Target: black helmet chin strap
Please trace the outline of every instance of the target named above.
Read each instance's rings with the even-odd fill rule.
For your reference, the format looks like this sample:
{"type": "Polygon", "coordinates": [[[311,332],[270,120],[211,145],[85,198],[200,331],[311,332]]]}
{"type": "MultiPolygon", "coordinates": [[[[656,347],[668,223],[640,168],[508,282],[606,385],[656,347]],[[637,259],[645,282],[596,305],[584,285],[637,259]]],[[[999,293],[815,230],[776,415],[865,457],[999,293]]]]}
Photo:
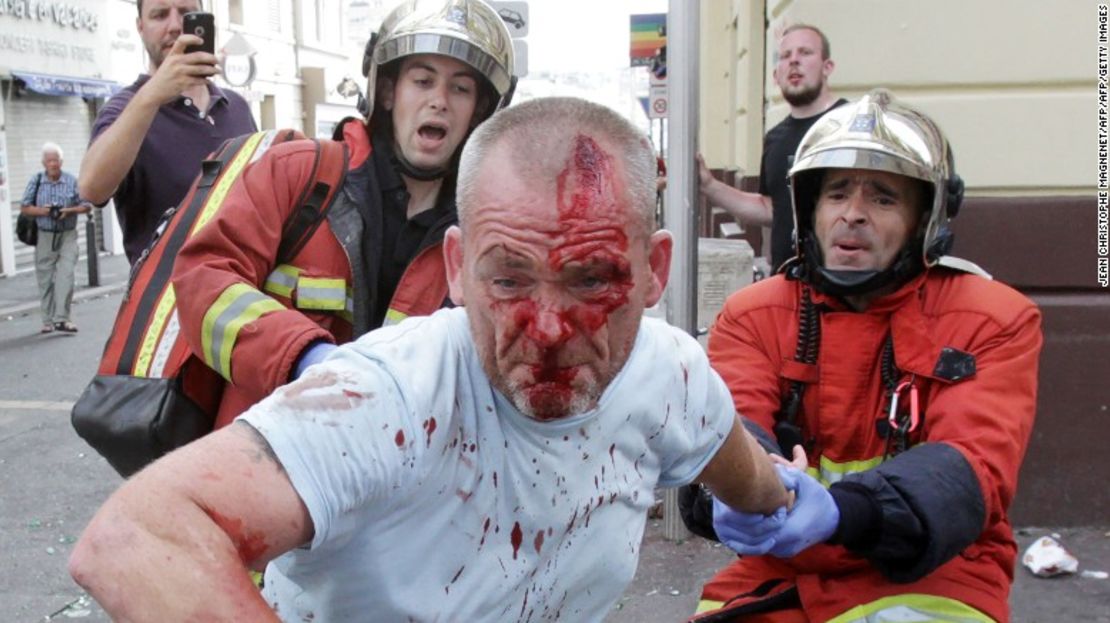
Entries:
{"type": "Polygon", "coordinates": [[[914,240],[900,251],[891,266],[881,271],[869,270],[836,270],[824,268],[820,250],[813,235],[809,232],[803,242],[805,249],[805,280],[820,292],[837,297],[862,295],[875,292],[892,284],[902,285],[921,272],[924,268],[920,256],[921,239],[914,240]]]}
{"type": "Polygon", "coordinates": [[[404,157],[400,150],[394,148],[393,161],[400,173],[410,178],[420,181],[431,181],[442,179],[449,171],[449,166],[444,166],[429,168],[423,168],[415,166],[404,157]]]}

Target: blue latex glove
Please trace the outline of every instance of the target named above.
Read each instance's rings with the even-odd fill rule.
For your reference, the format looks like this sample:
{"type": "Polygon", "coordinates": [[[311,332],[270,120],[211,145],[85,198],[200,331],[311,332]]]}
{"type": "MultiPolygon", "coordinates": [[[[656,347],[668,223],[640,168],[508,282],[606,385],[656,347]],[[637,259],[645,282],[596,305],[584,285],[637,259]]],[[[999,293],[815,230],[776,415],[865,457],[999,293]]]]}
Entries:
{"type": "Polygon", "coordinates": [[[806,473],[794,468],[776,464],[780,479],[787,489],[796,492],[794,506],[786,515],[781,527],[773,536],[773,541],[768,550],[770,554],[780,558],[792,557],[813,545],[828,540],[835,532],[840,520],[840,512],[828,489],[806,473]]]}
{"type": "Polygon", "coordinates": [[[786,517],[785,508],[780,508],[771,515],[765,515],[761,513],[748,513],[735,510],[713,497],[713,527],[720,541],[734,551],[743,555],[761,555],[767,553],[775,544],[775,536],[782,526],[786,517]]]}
{"type": "Polygon", "coordinates": [[[315,364],[320,362],[331,352],[337,348],[337,345],[322,341],[317,341],[310,344],[302,353],[299,357],[295,366],[292,380],[296,380],[302,376],[306,369],[315,364]]]}

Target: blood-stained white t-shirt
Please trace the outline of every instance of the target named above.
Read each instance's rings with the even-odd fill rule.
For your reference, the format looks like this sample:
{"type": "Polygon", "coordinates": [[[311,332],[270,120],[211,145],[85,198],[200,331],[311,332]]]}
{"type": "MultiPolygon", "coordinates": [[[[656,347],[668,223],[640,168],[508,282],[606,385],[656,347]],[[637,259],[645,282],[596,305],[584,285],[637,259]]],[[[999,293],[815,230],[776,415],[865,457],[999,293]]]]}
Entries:
{"type": "Polygon", "coordinates": [[[731,396],[694,339],[658,320],[644,318],[628,361],[604,393],[596,409],[564,420],[541,422],[525,417],[491,386],[480,363],[461,307],[375,331],[342,348],[242,416],[268,440],[311,515],[316,535],[310,544],[279,557],[266,569],[264,595],[286,621],[601,621],[633,576],[654,487],[685,485],[699,474],[733,427],[735,414],[731,396]]]}

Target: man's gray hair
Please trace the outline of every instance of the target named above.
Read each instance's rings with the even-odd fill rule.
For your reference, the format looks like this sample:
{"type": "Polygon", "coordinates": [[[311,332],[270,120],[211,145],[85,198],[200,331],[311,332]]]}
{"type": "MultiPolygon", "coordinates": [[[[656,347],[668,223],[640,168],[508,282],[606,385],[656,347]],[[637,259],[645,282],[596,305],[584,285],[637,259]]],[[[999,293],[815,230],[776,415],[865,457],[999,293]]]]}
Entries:
{"type": "Polygon", "coordinates": [[[468,212],[475,207],[478,175],[480,168],[492,151],[503,144],[511,151],[514,172],[530,183],[549,184],[554,189],[555,181],[565,169],[568,159],[573,153],[576,137],[581,134],[589,135],[600,143],[603,149],[615,151],[614,157],[619,160],[626,176],[627,200],[643,217],[648,233],[655,230],[656,159],[647,136],[627,120],[607,107],[581,99],[565,97],[549,97],[527,101],[498,112],[476,129],[466,143],[461,156],[458,177],[457,200],[460,224],[465,228],[468,212]]]}
{"type": "Polygon", "coordinates": [[[43,144],[41,153],[44,158],[48,153],[57,153],[59,160],[64,160],[64,154],[62,148],[57,144],[53,142],[47,142],[43,144]]]}

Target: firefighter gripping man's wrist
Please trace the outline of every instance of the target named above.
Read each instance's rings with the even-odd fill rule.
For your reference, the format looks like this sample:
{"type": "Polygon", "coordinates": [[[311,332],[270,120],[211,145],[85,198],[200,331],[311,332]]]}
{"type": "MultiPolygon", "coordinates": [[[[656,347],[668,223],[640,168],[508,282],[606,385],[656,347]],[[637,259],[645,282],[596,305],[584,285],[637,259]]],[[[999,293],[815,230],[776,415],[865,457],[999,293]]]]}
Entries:
{"type": "Polygon", "coordinates": [[[717,574],[704,589],[698,612],[716,611],[719,620],[774,622],[908,620],[1006,621],[1016,548],[1007,514],[1034,419],[1038,357],[1042,342],[1039,311],[1033,303],[1009,287],[993,281],[974,264],[948,255],[953,240],[948,221],[957,214],[963,191],[946,138],[932,120],[879,89],[824,116],[803,138],[790,171],[796,226],[796,255],[781,274],[739,291],[729,298],[709,336],[709,355],[753,431],[795,462],[779,467],[780,479],[798,498],[792,510],[765,517],[736,512],[718,502],[709,530],[744,556],[717,574]]]}

